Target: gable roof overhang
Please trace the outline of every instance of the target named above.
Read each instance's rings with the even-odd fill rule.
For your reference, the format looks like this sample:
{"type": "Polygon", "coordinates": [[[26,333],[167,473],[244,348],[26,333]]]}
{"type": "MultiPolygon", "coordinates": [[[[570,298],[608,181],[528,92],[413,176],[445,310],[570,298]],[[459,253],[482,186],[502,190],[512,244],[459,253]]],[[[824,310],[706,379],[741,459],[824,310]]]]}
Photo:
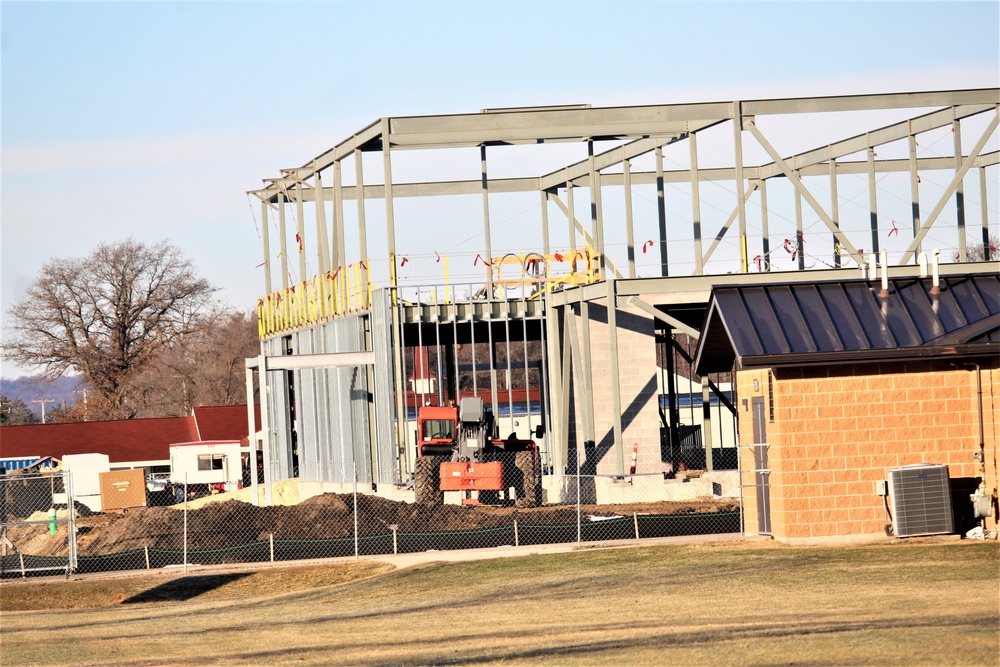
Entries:
{"type": "Polygon", "coordinates": [[[1000,273],[942,277],[937,291],[929,278],[890,278],[888,294],[883,296],[879,284],[864,280],[800,284],[734,286],[713,289],[695,358],[695,369],[700,374],[766,367],[789,367],[938,358],[996,358],[1000,351],[1000,273]]]}

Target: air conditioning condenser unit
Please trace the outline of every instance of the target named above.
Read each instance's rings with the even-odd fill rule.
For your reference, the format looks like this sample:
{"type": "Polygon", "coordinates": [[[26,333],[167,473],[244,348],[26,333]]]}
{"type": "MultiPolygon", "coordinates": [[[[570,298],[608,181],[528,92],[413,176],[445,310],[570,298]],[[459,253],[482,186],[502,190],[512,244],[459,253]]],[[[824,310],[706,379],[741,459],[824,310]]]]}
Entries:
{"type": "Polygon", "coordinates": [[[888,483],[892,514],[893,532],[898,537],[905,537],[954,533],[954,527],[948,470],[948,465],[922,464],[916,464],[888,470],[888,483]]]}

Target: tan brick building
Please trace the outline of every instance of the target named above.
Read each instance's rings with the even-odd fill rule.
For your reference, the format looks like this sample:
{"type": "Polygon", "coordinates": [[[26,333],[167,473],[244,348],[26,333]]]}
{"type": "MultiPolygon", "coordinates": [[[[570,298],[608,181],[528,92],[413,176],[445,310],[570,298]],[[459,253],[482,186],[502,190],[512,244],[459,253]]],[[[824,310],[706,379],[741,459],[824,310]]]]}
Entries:
{"type": "Polygon", "coordinates": [[[887,295],[868,281],[722,288],[713,293],[696,361],[699,373],[736,369],[746,534],[765,533],[789,544],[884,537],[894,501],[880,485],[892,470],[916,464],[947,464],[955,533],[977,525],[970,496],[983,481],[993,509],[985,527],[996,531],[1000,412],[1000,277],[991,274],[943,278],[937,290],[930,279],[891,280],[887,295]]]}

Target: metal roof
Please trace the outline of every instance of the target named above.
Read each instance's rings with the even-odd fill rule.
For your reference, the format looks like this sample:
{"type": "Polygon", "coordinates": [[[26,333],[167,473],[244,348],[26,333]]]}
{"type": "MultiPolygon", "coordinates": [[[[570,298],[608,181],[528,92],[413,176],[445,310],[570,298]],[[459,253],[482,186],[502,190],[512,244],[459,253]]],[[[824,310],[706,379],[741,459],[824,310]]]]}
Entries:
{"type": "Polygon", "coordinates": [[[940,277],[940,293],[935,294],[931,278],[889,278],[887,296],[880,296],[881,284],[865,280],[720,287],[713,290],[695,359],[696,371],[701,374],[757,367],[807,366],[825,363],[911,359],[950,355],[975,356],[1000,354],[1000,275],[992,273],[940,277]]]}

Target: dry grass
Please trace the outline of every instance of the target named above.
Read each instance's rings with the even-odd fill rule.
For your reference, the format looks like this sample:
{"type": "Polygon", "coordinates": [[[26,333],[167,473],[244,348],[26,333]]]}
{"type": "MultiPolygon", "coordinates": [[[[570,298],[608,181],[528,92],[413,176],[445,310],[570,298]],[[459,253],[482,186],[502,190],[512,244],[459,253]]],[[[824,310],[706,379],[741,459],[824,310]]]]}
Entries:
{"type": "Polygon", "coordinates": [[[192,600],[213,600],[255,597],[306,590],[346,583],[394,570],[390,564],[368,562],[320,566],[271,568],[259,571],[242,571],[185,576],[179,572],[142,576],[89,578],[71,581],[19,582],[15,581],[4,584],[0,598],[0,612],[71,609],[101,609],[127,604],[192,600]]]}
{"type": "Polygon", "coordinates": [[[424,664],[701,665],[744,664],[903,665],[1000,665],[1000,584],[996,543],[910,541],[892,545],[841,548],[787,548],[763,543],[631,548],[450,564],[437,563],[371,576],[373,571],[333,574],[342,566],[265,572],[201,585],[192,580],[167,594],[163,578],[7,586],[0,590],[4,598],[2,664],[186,665],[313,664],[313,665],[424,665],[424,664]],[[83,592],[68,593],[71,588],[86,583],[96,597],[92,607],[106,607],[127,586],[129,603],[108,608],[67,609],[67,604],[46,611],[8,611],[16,598],[34,597],[32,589],[47,587],[50,605],[57,604],[59,588],[77,605],[87,603],[83,592]],[[324,577],[369,577],[340,585],[324,577]],[[171,602],[141,602],[146,599],[174,598],[171,602]]]}

